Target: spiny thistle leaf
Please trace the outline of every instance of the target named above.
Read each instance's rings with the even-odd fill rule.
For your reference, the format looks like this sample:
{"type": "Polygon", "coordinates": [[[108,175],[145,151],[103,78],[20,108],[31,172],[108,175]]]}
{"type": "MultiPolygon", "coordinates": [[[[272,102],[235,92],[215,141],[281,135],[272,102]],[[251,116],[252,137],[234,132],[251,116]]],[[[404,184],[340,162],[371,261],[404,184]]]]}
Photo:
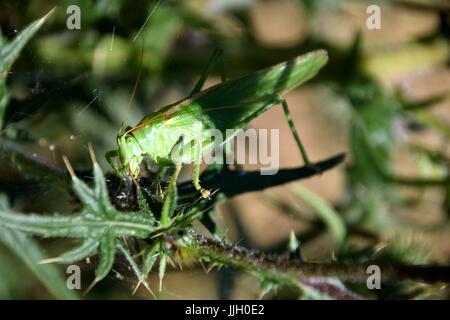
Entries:
{"type": "Polygon", "coordinates": [[[31,38],[42,26],[46,21],[51,14],[53,13],[54,9],[53,9],[39,20],[35,21],[26,27],[23,31],[16,35],[14,39],[11,42],[7,43],[2,42],[2,46],[0,50],[0,67],[2,71],[6,71],[10,69],[12,65],[19,56],[20,52],[31,38]]]}
{"type": "Polygon", "coordinates": [[[98,267],[96,271],[96,276],[95,283],[106,277],[109,272],[112,268],[114,262],[116,247],[118,244],[114,234],[111,230],[108,230],[105,236],[101,238],[99,249],[100,262],[98,267]]]}
{"type": "MultiPolygon", "coordinates": [[[[65,281],[55,266],[43,266],[36,264],[36,260],[41,260],[45,258],[45,256],[37,242],[18,230],[12,230],[4,227],[0,227],[0,242],[8,248],[13,253],[23,261],[33,273],[46,287],[56,298],[63,299],[77,299],[77,295],[73,292],[67,289],[65,281]]],[[[5,211],[9,210],[10,206],[9,202],[5,194],[0,193],[0,209],[5,211]]]]}
{"type": "Polygon", "coordinates": [[[6,88],[6,77],[13,64],[19,56],[22,50],[31,38],[41,27],[52,13],[54,9],[52,9],[49,13],[42,18],[28,25],[25,29],[15,36],[15,38],[10,42],[6,42],[4,38],[0,35],[1,38],[0,43],[0,127],[3,127],[3,118],[9,99],[9,95],[6,88]]]}
{"type": "Polygon", "coordinates": [[[45,259],[45,254],[36,241],[32,239],[22,232],[0,227],[0,242],[5,246],[25,263],[29,269],[36,277],[48,290],[55,298],[59,299],[70,300],[78,298],[76,293],[67,289],[65,280],[60,271],[55,267],[57,266],[49,265],[45,266],[37,264],[36,261],[45,259]]]}
{"type": "Polygon", "coordinates": [[[101,212],[105,213],[108,216],[114,216],[115,210],[111,204],[109,200],[108,190],[106,183],[105,178],[101,169],[97,163],[94,163],[93,169],[94,173],[94,180],[96,181],[95,185],[94,194],[95,192],[95,197],[101,201],[97,202],[101,205],[101,212]]]}
{"type": "Polygon", "coordinates": [[[99,241],[92,239],[85,239],[80,246],[67,252],[63,254],[59,257],[53,262],[57,262],[65,264],[69,264],[74,263],[83,259],[89,256],[94,253],[97,249],[99,245],[99,241]]]}
{"type": "Polygon", "coordinates": [[[167,264],[167,259],[168,257],[166,253],[162,252],[160,257],[159,264],[159,281],[160,279],[159,286],[159,290],[161,293],[162,289],[162,282],[164,278],[166,270],[167,264]]]}
{"type": "Polygon", "coordinates": [[[119,243],[118,247],[129,263],[130,265],[132,270],[139,281],[135,288],[135,292],[139,286],[140,283],[143,283],[144,285],[150,293],[154,296],[154,295],[152,291],[146,282],[145,276],[141,271],[133,258],[130,253],[125,247],[125,246],[119,243]]]}
{"type": "Polygon", "coordinates": [[[145,197],[144,193],[148,192],[147,191],[141,188],[137,188],[136,193],[137,191],[137,196],[138,206],[140,210],[140,211],[148,213],[151,216],[153,216],[153,214],[147,201],[145,197]]]}
{"type": "Polygon", "coordinates": [[[177,178],[182,167],[177,166],[169,184],[167,191],[166,198],[163,204],[161,215],[161,225],[165,226],[169,225],[174,214],[176,207],[178,195],[177,190],[177,178]]]}
{"type": "MultiPolygon", "coordinates": [[[[98,164],[94,162],[94,187],[90,187],[74,175],[72,175],[73,188],[82,203],[82,209],[80,214],[74,215],[53,216],[29,215],[10,212],[6,210],[0,211],[0,226],[48,237],[68,237],[84,239],[79,247],[67,252],[56,258],[40,261],[44,263],[52,262],[71,263],[81,260],[98,251],[100,258],[99,266],[96,271],[96,277],[93,284],[103,279],[110,271],[114,262],[116,251],[121,245],[119,237],[129,237],[146,238],[157,229],[153,218],[147,213],[142,212],[124,213],[117,211],[110,203],[104,176],[98,164]]],[[[144,277],[140,276],[139,281],[144,277]]]]}
{"type": "Polygon", "coordinates": [[[139,268],[124,244],[122,238],[133,237],[142,239],[156,237],[169,230],[175,230],[185,228],[202,213],[195,209],[184,214],[179,214],[174,216],[177,202],[176,181],[179,170],[175,172],[164,200],[161,220],[158,224],[147,206],[142,204],[145,200],[141,194],[141,211],[124,213],[116,210],[110,201],[104,174],[93,156],[93,172],[94,182],[92,188],[76,176],[66,157],[64,159],[72,177],[72,186],[75,193],[81,201],[82,207],[79,213],[74,215],[57,215],[45,216],[34,214],[22,214],[0,209],[0,226],[47,237],[63,237],[78,238],[82,240],[81,245],[53,259],[42,260],[41,263],[57,262],[62,263],[72,263],[83,259],[97,252],[100,258],[96,272],[96,276],[88,291],[97,283],[106,277],[112,268],[117,250],[121,251],[129,263],[138,280],[151,292],[145,281],[157,258],[160,257],[159,272],[161,282],[164,276],[168,257],[163,251],[161,241],[156,239],[144,255],[143,273],[139,268]]]}
{"type": "Polygon", "coordinates": [[[102,236],[108,229],[113,229],[116,236],[134,236],[140,238],[144,238],[157,229],[152,225],[153,220],[148,218],[144,214],[136,213],[129,214],[117,212],[112,218],[97,218],[86,212],[81,215],[69,216],[46,216],[31,214],[23,214],[0,211],[0,225],[10,228],[47,237],[93,238],[96,239],[102,236]]]}
{"type": "Polygon", "coordinates": [[[144,260],[142,268],[142,271],[144,275],[145,278],[152,269],[159,255],[160,247],[160,243],[159,241],[155,241],[155,242],[152,246],[148,247],[144,255],[144,260]]]}

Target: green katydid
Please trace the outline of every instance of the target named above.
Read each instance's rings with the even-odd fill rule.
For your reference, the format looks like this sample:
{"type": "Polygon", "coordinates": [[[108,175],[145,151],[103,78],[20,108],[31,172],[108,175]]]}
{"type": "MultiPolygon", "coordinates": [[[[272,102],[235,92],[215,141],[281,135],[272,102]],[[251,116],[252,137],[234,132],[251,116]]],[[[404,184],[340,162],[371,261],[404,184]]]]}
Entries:
{"type": "Polygon", "coordinates": [[[203,189],[200,184],[200,171],[201,159],[204,153],[211,149],[212,142],[210,138],[206,140],[195,140],[199,135],[193,127],[193,122],[200,122],[202,130],[217,129],[224,133],[228,129],[240,129],[247,125],[250,121],[277,104],[281,104],[293,135],[306,166],[311,165],[293,122],[286,100],[281,96],[315,76],[328,60],[327,52],[323,50],[314,51],[237,79],[226,81],[201,91],[202,86],[222,54],[222,50],[216,49],[205,71],[189,96],[184,99],[160,108],[146,116],[134,127],[128,130],[120,129],[117,138],[118,149],[107,153],[105,157],[119,176],[130,176],[134,179],[139,176],[141,162],[146,158],[153,164],[163,167],[176,165],[178,174],[180,165],[172,160],[171,153],[180,142],[190,143],[191,151],[187,156],[187,160],[194,164],[192,180],[195,187],[205,199],[210,196],[210,191],[203,189]]]}

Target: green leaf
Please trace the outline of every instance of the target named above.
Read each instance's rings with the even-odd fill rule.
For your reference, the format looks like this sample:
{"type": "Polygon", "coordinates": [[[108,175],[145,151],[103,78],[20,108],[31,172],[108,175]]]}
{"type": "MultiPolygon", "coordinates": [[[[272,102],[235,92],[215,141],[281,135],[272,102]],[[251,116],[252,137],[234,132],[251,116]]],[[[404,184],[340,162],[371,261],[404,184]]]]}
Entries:
{"type": "Polygon", "coordinates": [[[106,235],[101,239],[99,249],[100,262],[98,267],[96,271],[96,277],[95,282],[99,281],[106,277],[109,272],[112,268],[114,261],[116,249],[116,244],[117,246],[115,235],[109,230],[106,235]]]}
{"type": "MultiPolygon", "coordinates": [[[[94,162],[94,186],[90,186],[75,176],[69,162],[65,159],[67,165],[72,175],[72,187],[82,203],[81,211],[73,215],[51,215],[23,214],[0,209],[0,226],[46,237],[63,237],[78,238],[82,240],[81,245],[55,258],[44,260],[40,263],[56,262],[61,263],[71,263],[82,259],[96,252],[100,253],[100,261],[96,271],[96,278],[87,291],[94,285],[107,276],[113,265],[117,249],[122,251],[130,264],[140,283],[142,283],[150,290],[144,280],[162,249],[161,242],[157,239],[144,258],[144,272],[141,272],[129,253],[123,246],[121,238],[126,237],[133,237],[142,239],[151,238],[162,234],[168,230],[174,231],[185,228],[202,213],[194,208],[184,214],[179,214],[174,217],[177,197],[176,186],[176,177],[180,170],[174,174],[163,205],[168,223],[157,223],[147,206],[143,206],[144,210],[126,213],[117,211],[110,202],[104,175],[97,163],[94,162]]],[[[164,276],[167,259],[166,254],[162,254],[160,261],[160,277],[164,276]]]]}
{"type": "MultiPolygon", "coordinates": [[[[40,257],[41,263],[55,262],[62,263],[71,263],[82,259],[98,251],[100,258],[99,266],[96,271],[96,277],[93,285],[104,278],[112,268],[115,258],[116,250],[121,248],[118,238],[127,237],[147,238],[157,229],[154,218],[147,212],[136,212],[124,213],[118,211],[110,204],[105,178],[98,164],[94,162],[94,184],[92,188],[75,176],[72,177],[73,189],[82,202],[82,209],[80,213],[75,215],[55,215],[47,216],[32,214],[22,214],[0,209],[0,226],[12,229],[16,232],[22,231],[48,237],[68,237],[82,239],[82,244],[78,247],[67,252],[56,258],[44,260],[40,257]]],[[[132,265],[135,270],[137,267],[132,265]]]]}
{"type": "Polygon", "coordinates": [[[33,214],[24,214],[0,211],[0,226],[11,228],[30,233],[47,237],[93,238],[95,239],[104,235],[105,231],[111,229],[118,236],[134,236],[140,238],[145,238],[156,229],[152,226],[153,220],[140,213],[124,213],[116,212],[112,218],[98,218],[90,212],[86,212],[81,215],[67,216],[45,216],[33,214]]]}
{"type": "Polygon", "coordinates": [[[96,162],[93,166],[94,176],[95,186],[94,190],[96,199],[100,200],[99,202],[102,207],[102,211],[109,217],[113,216],[115,211],[109,200],[109,196],[105,178],[103,173],[100,167],[96,162]]]}
{"type": "Polygon", "coordinates": [[[54,9],[53,9],[43,17],[27,26],[23,31],[16,35],[14,39],[10,42],[6,42],[2,37],[0,41],[0,127],[3,127],[3,118],[9,99],[9,95],[6,88],[6,76],[13,64],[19,56],[22,50],[31,38],[40,28],[52,13],[54,9]]]}
{"type": "Polygon", "coordinates": [[[177,185],[177,178],[182,167],[177,167],[172,177],[167,190],[164,201],[163,206],[161,213],[161,226],[166,227],[171,223],[171,219],[173,216],[176,209],[177,202],[178,198],[177,185]]]}
{"type": "Polygon", "coordinates": [[[142,269],[145,278],[148,274],[152,269],[158,257],[159,253],[160,246],[161,246],[159,241],[156,241],[152,246],[148,247],[144,255],[144,260],[142,269]]]}
{"type": "Polygon", "coordinates": [[[151,209],[147,200],[146,196],[152,197],[149,191],[143,188],[137,187],[136,189],[139,211],[148,216],[152,219],[152,221],[156,222],[154,215],[151,209]]]}
{"type": "Polygon", "coordinates": [[[28,280],[34,276],[30,273],[25,264],[22,263],[21,259],[16,257],[9,253],[7,248],[3,248],[3,245],[0,251],[0,299],[4,300],[8,300],[17,299],[24,296],[27,288],[30,281],[28,280]]]}
{"type": "Polygon", "coordinates": [[[0,241],[5,245],[17,256],[22,260],[33,273],[57,299],[77,299],[77,295],[66,287],[66,282],[60,273],[60,270],[53,265],[42,265],[37,263],[46,258],[36,242],[28,237],[23,233],[19,231],[0,227],[0,241]]]}
{"type": "MultiPolygon", "coordinates": [[[[172,44],[183,25],[183,19],[178,10],[170,6],[159,6],[148,22],[147,27],[143,29],[141,34],[136,38],[136,42],[141,41],[140,37],[145,39],[146,58],[144,60],[144,65],[151,70],[156,71],[161,70],[171,45],[172,44]]],[[[150,3],[150,10],[153,10],[154,6],[150,3]]]]}
{"type": "Polygon", "coordinates": [[[330,206],[320,197],[316,194],[309,190],[298,184],[291,189],[295,194],[301,198],[309,205],[316,210],[317,213],[327,226],[334,238],[338,247],[339,247],[344,243],[346,235],[346,228],[344,223],[338,212],[337,212],[330,206]]]}
{"type": "Polygon", "coordinates": [[[54,262],[60,262],[58,263],[68,264],[73,263],[77,261],[79,261],[89,256],[94,253],[97,249],[99,245],[99,241],[92,239],[86,239],[80,246],[61,255],[60,257],[56,258],[54,262]]]}
{"type": "MultiPolygon", "coordinates": [[[[45,259],[45,256],[36,242],[28,237],[23,233],[19,231],[6,228],[0,226],[0,241],[12,252],[26,264],[33,273],[46,287],[54,296],[60,299],[77,299],[77,295],[72,291],[67,288],[66,283],[61,275],[59,270],[54,266],[45,266],[38,264],[38,262],[45,259]]],[[[9,210],[9,205],[7,197],[3,194],[0,194],[0,210],[5,211],[9,210]]]]}
{"type": "Polygon", "coordinates": [[[26,27],[23,31],[16,35],[12,41],[8,43],[2,43],[2,47],[0,49],[0,69],[4,72],[9,70],[14,62],[18,58],[21,51],[34,34],[39,30],[53,12],[55,10],[53,9],[39,20],[35,21],[26,27]]]}
{"type": "Polygon", "coordinates": [[[167,264],[167,255],[165,252],[161,252],[159,263],[159,290],[161,293],[162,289],[162,282],[164,278],[166,270],[167,264]]]}
{"type": "Polygon", "coordinates": [[[132,269],[132,270],[139,281],[137,285],[135,290],[137,289],[140,283],[144,284],[144,285],[150,293],[154,296],[154,295],[147,283],[144,275],[139,268],[130,253],[124,246],[123,244],[119,243],[118,248],[119,246],[120,251],[122,252],[129,263],[132,269]]]}

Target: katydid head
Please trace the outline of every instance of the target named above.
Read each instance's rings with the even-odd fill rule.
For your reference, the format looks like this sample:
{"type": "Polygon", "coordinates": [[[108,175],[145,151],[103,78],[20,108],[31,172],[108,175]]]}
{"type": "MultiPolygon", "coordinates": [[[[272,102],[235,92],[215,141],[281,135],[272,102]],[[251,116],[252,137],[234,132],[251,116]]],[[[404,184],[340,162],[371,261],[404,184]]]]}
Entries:
{"type": "Polygon", "coordinates": [[[118,150],[120,161],[127,174],[134,178],[138,177],[140,170],[140,164],[143,158],[142,154],[142,150],[136,138],[130,133],[125,132],[124,134],[120,133],[117,137],[118,150]]]}

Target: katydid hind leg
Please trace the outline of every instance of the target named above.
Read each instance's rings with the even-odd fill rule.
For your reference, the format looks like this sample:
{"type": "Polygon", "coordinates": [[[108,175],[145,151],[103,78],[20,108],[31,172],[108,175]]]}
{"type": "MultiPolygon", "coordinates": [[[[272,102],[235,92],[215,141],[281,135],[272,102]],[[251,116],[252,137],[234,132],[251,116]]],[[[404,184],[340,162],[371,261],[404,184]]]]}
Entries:
{"type": "Polygon", "coordinates": [[[281,104],[284,112],[292,134],[297,145],[304,162],[307,167],[314,167],[308,156],[294,123],[286,101],[284,98],[278,96],[274,96],[265,103],[260,109],[255,112],[250,116],[242,121],[243,124],[245,124],[262,114],[274,106],[274,105],[281,104]]]}
{"type": "MultiPolygon", "coordinates": [[[[223,49],[221,48],[216,48],[213,53],[210,59],[206,68],[190,94],[190,96],[199,92],[200,92],[205,82],[208,77],[212,72],[217,64],[221,58],[223,54],[223,49]]],[[[224,81],[224,67],[221,68],[223,68],[222,81],[224,81]]]]}
{"type": "Polygon", "coordinates": [[[291,132],[298,147],[301,155],[305,164],[305,166],[310,167],[314,167],[314,166],[311,161],[310,161],[305,148],[301,140],[293,120],[286,100],[281,98],[281,102],[285,116],[290,128],[291,132]]]}

